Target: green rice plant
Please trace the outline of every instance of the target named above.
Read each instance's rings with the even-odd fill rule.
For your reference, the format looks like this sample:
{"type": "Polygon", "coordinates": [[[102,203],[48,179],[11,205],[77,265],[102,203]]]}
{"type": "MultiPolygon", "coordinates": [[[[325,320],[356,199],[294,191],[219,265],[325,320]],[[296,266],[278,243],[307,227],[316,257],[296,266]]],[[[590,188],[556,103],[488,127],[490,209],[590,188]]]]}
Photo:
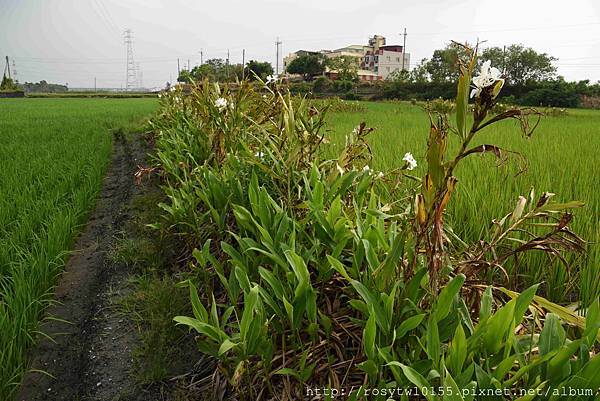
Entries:
{"type": "Polygon", "coordinates": [[[52,299],[52,291],[77,234],[92,208],[110,159],[111,137],[109,129],[137,122],[155,109],[156,100],[80,99],[1,99],[0,104],[0,135],[2,139],[0,158],[3,167],[0,171],[0,293],[0,399],[7,400],[14,394],[23,374],[28,368],[26,353],[36,340],[43,311],[52,299]]]}

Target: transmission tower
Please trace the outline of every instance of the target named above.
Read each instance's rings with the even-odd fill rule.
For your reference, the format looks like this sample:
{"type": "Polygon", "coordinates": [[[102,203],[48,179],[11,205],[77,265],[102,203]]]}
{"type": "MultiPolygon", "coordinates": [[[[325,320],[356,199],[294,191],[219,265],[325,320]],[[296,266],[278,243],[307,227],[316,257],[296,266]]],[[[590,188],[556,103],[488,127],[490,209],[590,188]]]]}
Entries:
{"type": "Polygon", "coordinates": [[[137,81],[137,86],[140,90],[143,86],[143,75],[140,64],[139,62],[136,63],[137,81]]]}
{"type": "Polygon", "coordinates": [[[18,80],[18,75],[15,63],[14,58],[10,61],[12,61],[12,75],[15,82],[19,81],[18,80]]]}
{"type": "Polygon", "coordinates": [[[126,78],[126,82],[125,91],[132,91],[136,86],[137,77],[136,70],[136,66],[134,61],[133,52],[133,41],[132,30],[128,29],[124,31],[124,42],[126,46],[127,52],[127,61],[126,68],[127,66],[126,78]]]}

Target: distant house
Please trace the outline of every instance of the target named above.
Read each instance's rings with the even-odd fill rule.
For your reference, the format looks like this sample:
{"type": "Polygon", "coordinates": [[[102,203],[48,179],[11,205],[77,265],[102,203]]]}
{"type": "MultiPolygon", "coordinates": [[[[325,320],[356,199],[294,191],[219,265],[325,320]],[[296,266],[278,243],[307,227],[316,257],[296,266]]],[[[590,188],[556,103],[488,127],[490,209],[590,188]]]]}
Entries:
{"type": "MultiPolygon", "coordinates": [[[[318,51],[300,50],[290,54],[284,58],[284,72],[292,60],[300,56],[308,54],[321,54],[328,58],[342,57],[355,57],[357,66],[357,75],[361,81],[374,81],[387,79],[392,74],[403,69],[409,71],[410,59],[410,53],[405,53],[402,45],[386,45],[386,38],[380,35],[375,35],[369,40],[367,45],[351,45],[333,50],[322,50],[318,51]]],[[[332,70],[328,70],[324,73],[332,79],[337,79],[337,72],[332,70]]]]}

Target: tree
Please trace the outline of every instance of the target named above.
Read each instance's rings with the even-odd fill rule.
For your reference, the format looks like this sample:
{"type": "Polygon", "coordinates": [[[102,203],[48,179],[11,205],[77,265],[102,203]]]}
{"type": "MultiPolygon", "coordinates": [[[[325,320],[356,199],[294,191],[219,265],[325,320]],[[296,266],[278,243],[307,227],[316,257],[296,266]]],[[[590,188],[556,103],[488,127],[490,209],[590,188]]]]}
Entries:
{"type": "Polygon", "coordinates": [[[237,79],[241,79],[242,75],[242,64],[228,64],[222,59],[210,59],[206,61],[206,63],[195,67],[190,71],[182,70],[178,78],[178,82],[184,82],[201,81],[207,79],[210,81],[221,82],[227,82],[234,81],[237,79]]]}
{"type": "Polygon", "coordinates": [[[420,83],[429,82],[429,74],[427,70],[426,65],[427,59],[425,58],[410,71],[408,80],[411,82],[420,83]]]}
{"type": "Polygon", "coordinates": [[[4,75],[1,83],[0,84],[0,90],[4,90],[8,91],[17,90],[18,88],[17,84],[12,79],[5,75],[4,75]]]}
{"type": "Polygon", "coordinates": [[[332,70],[336,71],[338,80],[345,81],[350,81],[354,82],[358,81],[358,77],[357,70],[358,68],[357,57],[347,56],[339,56],[328,59],[326,65],[332,70]]]}
{"type": "Polygon", "coordinates": [[[451,43],[443,49],[434,50],[431,60],[422,61],[424,67],[432,82],[453,82],[457,80],[459,75],[458,66],[458,61],[460,57],[464,61],[467,57],[464,48],[453,43],[451,43]]]}
{"type": "Polygon", "coordinates": [[[286,69],[287,72],[293,74],[298,74],[303,75],[305,80],[312,80],[315,76],[323,74],[325,70],[325,63],[323,55],[319,54],[305,54],[307,55],[302,55],[296,58],[290,62],[286,69]]]}
{"type": "Polygon", "coordinates": [[[526,48],[520,44],[514,44],[509,46],[505,50],[499,47],[493,47],[483,50],[480,57],[481,60],[490,60],[492,65],[505,72],[507,83],[514,85],[522,85],[554,79],[556,76],[556,67],[551,64],[557,59],[545,53],[539,53],[531,48],[526,48]]]}
{"type": "Polygon", "coordinates": [[[257,75],[260,79],[265,80],[267,76],[272,75],[274,71],[272,65],[268,62],[262,62],[254,60],[250,60],[246,65],[244,74],[247,79],[251,80],[255,80],[257,75]]]}

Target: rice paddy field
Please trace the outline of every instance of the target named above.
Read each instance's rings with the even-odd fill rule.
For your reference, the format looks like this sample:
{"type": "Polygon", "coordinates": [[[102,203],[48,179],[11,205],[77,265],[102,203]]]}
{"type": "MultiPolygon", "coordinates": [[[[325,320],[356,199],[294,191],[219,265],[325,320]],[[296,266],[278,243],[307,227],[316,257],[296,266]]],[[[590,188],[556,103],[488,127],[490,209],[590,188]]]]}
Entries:
{"type": "MultiPolygon", "coordinates": [[[[111,156],[112,129],[137,124],[157,108],[156,99],[89,99],[44,98],[0,100],[0,400],[11,392],[24,369],[24,356],[36,333],[41,311],[52,298],[52,288],[72,247],[74,239],[94,204],[111,156]]],[[[534,135],[528,139],[522,137],[516,122],[506,121],[488,128],[476,139],[480,143],[490,143],[521,153],[527,161],[527,169],[519,174],[518,164],[509,162],[499,168],[491,157],[473,156],[455,172],[460,183],[448,209],[449,222],[455,232],[468,243],[483,238],[492,221],[513,211],[519,195],[528,196],[533,187],[537,196],[545,191],[553,192],[560,201],[582,200],[586,207],[576,210],[572,229],[590,242],[588,256],[570,260],[570,268],[542,254],[532,254],[517,264],[509,265],[508,275],[519,276],[522,284],[543,282],[544,295],[553,301],[565,304],[581,300],[587,305],[600,294],[600,252],[596,244],[600,239],[599,217],[600,207],[600,176],[598,169],[600,111],[570,110],[566,116],[544,117],[534,135]]],[[[345,135],[363,121],[375,129],[369,140],[373,153],[372,169],[385,172],[398,167],[403,153],[412,152],[419,165],[413,174],[422,177],[425,167],[425,151],[429,125],[426,112],[419,106],[401,102],[362,102],[356,110],[330,111],[327,118],[328,135],[335,151],[343,147],[345,135]]]]}
{"type": "MultiPolygon", "coordinates": [[[[476,136],[476,145],[488,143],[519,152],[527,161],[527,169],[519,175],[520,168],[515,161],[499,167],[492,156],[474,156],[456,171],[459,184],[456,195],[450,203],[448,216],[452,218],[450,222],[455,232],[468,241],[475,241],[482,237],[481,227],[490,226],[492,219],[499,219],[514,209],[519,195],[528,196],[533,187],[537,196],[545,191],[555,193],[558,201],[581,200],[587,205],[576,211],[572,228],[585,239],[591,242],[587,258],[578,258],[569,272],[559,260],[550,261],[545,255],[532,255],[510,274],[525,276],[528,282],[545,282],[545,294],[552,300],[565,303],[578,300],[578,293],[586,304],[600,294],[600,253],[596,244],[600,239],[600,192],[599,156],[600,152],[600,112],[591,110],[569,110],[567,116],[543,117],[531,139],[522,138],[517,121],[507,120],[489,127],[476,136]]],[[[364,102],[367,111],[346,111],[329,113],[328,126],[334,147],[342,148],[346,134],[362,121],[376,130],[369,136],[373,154],[372,169],[386,171],[400,166],[401,156],[406,152],[412,152],[419,163],[414,176],[423,176],[425,169],[425,153],[429,124],[427,114],[421,107],[405,102],[364,102]]]]}
{"type": "Polygon", "coordinates": [[[52,288],[67,256],[75,236],[95,203],[96,196],[110,161],[111,151],[111,129],[128,124],[137,123],[156,108],[155,99],[0,99],[0,351],[0,399],[5,399],[23,370],[23,356],[36,330],[40,313],[52,296],[52,288]]]}

